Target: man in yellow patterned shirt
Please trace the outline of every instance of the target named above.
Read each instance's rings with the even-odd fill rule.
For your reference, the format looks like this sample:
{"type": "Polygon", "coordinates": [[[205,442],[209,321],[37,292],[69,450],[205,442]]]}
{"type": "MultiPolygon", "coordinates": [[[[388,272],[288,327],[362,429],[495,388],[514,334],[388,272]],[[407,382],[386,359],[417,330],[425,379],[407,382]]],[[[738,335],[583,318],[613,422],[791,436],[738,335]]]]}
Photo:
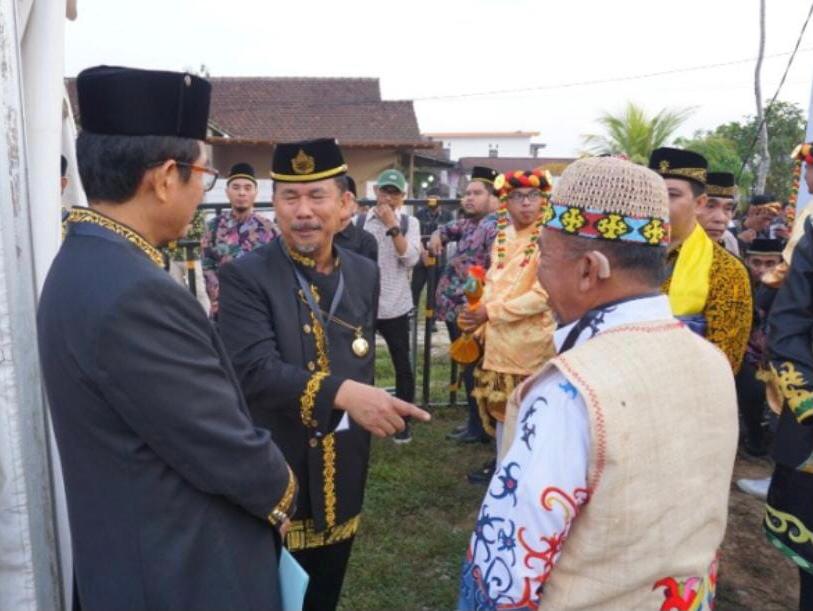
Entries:
{"type": "Polygon", "coordinates": [[[704,157],[691,151],[664,147],[653,151],[648,166],[663,177],[669,194],[670,208],[671,243],[668,258],[670,274],[662,289],[668,295],[673,314],[724,352],[735,374],[740,368],[750,334],[752,319],[752,299],[748,271],[741,262],[709,237],[697,221],[697,209],[703,207],[707,201],[706,188],[708,163],[704,157]]]}
{"type": "MultiPolygon", "coordinates": [[[[528,172],[511,172],[497,177],[495,187],[500,198],[496,239],[492,248],[491,265],[487,273],[483,295],[476,309],[463,308],[457,321],[462,331],[476,329],[484,342],[483,360],[475,372],[475,389],[471,395],[476,399],[485,431],[496,437],[498,456],[507,398],[516,386],[540,367],[555,354],[552,339],[555,325],[547,300],[547,295],[536,279],[538,255],[537,241],[544,214],[548,207],[547,195],[552,187],[551,175],[538,169],[528,172]]],[[[468,475],[471,483],[488,483],[494,468],[494,462],[485,464],[482,470],[468,475]]]]}

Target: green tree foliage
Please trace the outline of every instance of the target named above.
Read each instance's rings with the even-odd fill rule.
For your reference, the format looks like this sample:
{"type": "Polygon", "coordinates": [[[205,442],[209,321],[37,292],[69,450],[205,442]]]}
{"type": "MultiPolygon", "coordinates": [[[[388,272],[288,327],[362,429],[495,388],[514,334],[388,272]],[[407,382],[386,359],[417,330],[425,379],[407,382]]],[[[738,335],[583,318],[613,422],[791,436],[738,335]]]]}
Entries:
{"type": "Polygon", "coordinates": [[[725,137],[712,132],[697,131],[692,138],[678,138],[675,142],[676,146],[696,152],[704,156],[709,161],[709,172],[730,172],[739,177],[738,186],[741,194],[749,194],[754,181],[754,176],[750,169],[746,168],[740,176],[742,161],[735,142],[725,137]]]}
{"type": "Polygon", "coordinates": [[[676,131],[692,113],[694,109],[663,109],[652,117],[641,107],[629,101],[621,114],[604,113],[597,121],[604,129],[604,134],[589,134],[582,136],[583,143],[591,154],[599,155],[603,154],[624,155],[635,163],[646,164],[652,151],[668,143],[676,131]]]}
{"type": "MultiPolygon", "coordinates": [[[[769,149],[771,157],[771,163],[766,185],[766,192],[774,195],[782,201],[787,201],[792,189],[792,175],[794,163],[790,156],[795,146],[804,141],[805,129],[805,114],[800,106],[788,102],[778,101],[766,110],[766,121],[769,137],[769,149]]],[[[726,123],[711,131],[697,132],[692,139],[679,141],[680,145],[704,154],[708,150],[723,152],[724,144],[732,147],[738,159],[738,163],[733,168],[726,159],[728,154],[715,158],[710,152],[709,161],[713,170],[732,171],[737,175],[745,160],[745,167],[739,183],[743,193],[749,193],[756,167],[755,150],[755,140],[757,121],[754,116],[747,116],[743,121],[726,123]]]]}

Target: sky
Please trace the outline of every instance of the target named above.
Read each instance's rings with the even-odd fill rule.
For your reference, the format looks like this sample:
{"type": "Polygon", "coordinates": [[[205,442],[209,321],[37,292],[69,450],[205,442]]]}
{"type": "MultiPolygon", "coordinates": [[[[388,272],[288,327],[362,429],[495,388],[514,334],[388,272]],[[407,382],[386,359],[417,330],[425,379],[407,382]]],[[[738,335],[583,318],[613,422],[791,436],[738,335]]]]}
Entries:
{"type": "MultiPolygon", "coordinates": [[[[664,108],[694,108],[694,112],[677,134],[685,136],[755,113],[753,82],[759,37],[759,0],[682,0],[673,3],[648,0],[564,0],[413,0],[405,2],[355,0],[267,2],[256,0],[78,0],[78,19],[66,26],[65,74],[72,76],[85,67],[103,63],[180,71],[205,64],[213,76],[311,76],[380,78],[383,99],[413,99],[421,132],[536,130],[548,156],[571,156],[582,150],[581,135],[601,131],[595,120],[604,112],[618,112],[631,100],[654,114],[664,108]],[[680,71],[667,75],[608,83],[582,84],[667,71],[680,71]],[[729,66],[685,71],[681,70],[738,61],[729,66]]],[[[810,7],[810,0],[768,0],[766,58],[762,74],[763,99],[774,95],[810,7]]],[[[813,26],[811,22],[779,98],[808,108],[813,82],[813,26]]]]}

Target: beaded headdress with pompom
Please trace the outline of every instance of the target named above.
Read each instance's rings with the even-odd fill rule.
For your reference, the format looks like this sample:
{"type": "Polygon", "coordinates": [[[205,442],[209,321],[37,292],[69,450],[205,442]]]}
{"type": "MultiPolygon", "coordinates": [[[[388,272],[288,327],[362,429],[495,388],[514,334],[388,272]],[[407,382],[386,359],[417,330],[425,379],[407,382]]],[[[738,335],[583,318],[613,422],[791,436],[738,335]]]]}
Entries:
{"type": "Polygon", "coordinates": [[[507,204],[509,194],[515,189],[522,188],[532,188],[539,189],[542,193],[539,212],[534,228],[524,252],[524,256],[521,266],[527,266],[537,246],[537,241],[541,228],[544,223],[546,210],[549,206],[548,198],[553,186],[553,180],[549,171],[537,168],[530,171],[515,171],[502,174],[495,179],[494,187],[500,201],[497,224],[497,266],[499,270],[505,267],[506,245],[506,229],[509,222],[507,204]]]}

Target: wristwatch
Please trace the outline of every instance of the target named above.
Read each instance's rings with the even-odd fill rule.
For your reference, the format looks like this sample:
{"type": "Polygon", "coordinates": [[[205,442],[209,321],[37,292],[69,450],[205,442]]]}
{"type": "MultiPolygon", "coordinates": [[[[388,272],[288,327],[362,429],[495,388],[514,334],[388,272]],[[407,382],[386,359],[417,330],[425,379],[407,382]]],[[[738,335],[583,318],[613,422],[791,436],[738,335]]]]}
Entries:
{"type": "Polygon", "coordinates": [[[400,227],[396,226],[392,227],[386,231],[386,235],[390,237],[395,237],[401,234],[401,232],[400,227]]]}

